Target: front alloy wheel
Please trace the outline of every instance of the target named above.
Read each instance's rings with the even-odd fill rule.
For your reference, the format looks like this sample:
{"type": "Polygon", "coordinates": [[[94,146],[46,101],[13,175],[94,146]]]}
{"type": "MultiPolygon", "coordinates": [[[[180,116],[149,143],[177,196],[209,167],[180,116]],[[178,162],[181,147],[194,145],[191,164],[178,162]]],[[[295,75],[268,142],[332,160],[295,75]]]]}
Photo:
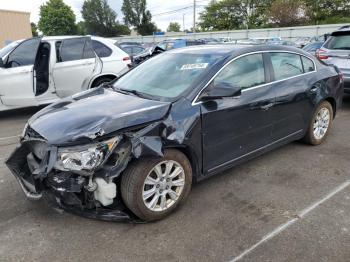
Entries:
{"type": "Polygon", "coordinates": [[[173,211],[180,204],[184,201],[190,192],[192,181],[192,171],[191,166],[186,156],[178,150],[171,149],[165,151],[163,158],[159,159],[136,160],[127,168],[122,177],[121,186],[121,191],[122,197],[126,205],[132,212],[143,220],[150,221],[161,219],[173,211]]]}
{"type": "Polygon", "coordinates": [[[178,162],[171,160],[166,160],[156,165],[150,172],[146,178],[144,182],[143,191],[143,200],[145,205],[152,211],[158,212],[159,211],[163,211],[169,208],[174,205],[183,191],[185,183],[185,172],[182,166],[178,162]]]}

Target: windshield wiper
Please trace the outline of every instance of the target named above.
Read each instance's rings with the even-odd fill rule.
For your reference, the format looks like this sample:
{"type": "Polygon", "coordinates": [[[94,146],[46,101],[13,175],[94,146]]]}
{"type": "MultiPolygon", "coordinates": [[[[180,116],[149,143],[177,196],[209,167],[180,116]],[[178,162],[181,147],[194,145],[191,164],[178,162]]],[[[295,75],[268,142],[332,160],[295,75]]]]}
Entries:
{"type": "Polygon", "coordinates": [[[132,94],[142,98],[151,99],[152,99],[153,101],[154,97],[145,93],[132,89],[126,89],[115,87],[114,86],[114,90],[116,90],[118,92],[125,94],[132,94]]]}

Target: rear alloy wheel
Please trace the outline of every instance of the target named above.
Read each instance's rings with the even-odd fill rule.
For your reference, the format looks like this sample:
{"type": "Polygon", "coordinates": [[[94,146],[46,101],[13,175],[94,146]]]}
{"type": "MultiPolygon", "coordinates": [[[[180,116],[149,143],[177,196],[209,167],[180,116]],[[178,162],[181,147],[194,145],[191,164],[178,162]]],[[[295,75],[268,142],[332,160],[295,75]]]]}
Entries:
{"type": "Polygon", "coordinates": [[[162,159],[137,160],[128,167],[122,177],[121,188],[122,197],[127,207],[143,220],[150,221],[161,219],[173,211],[188,195],[190,191],[192,182],[192,170],[189,162],[185,155],[179,151],[175,150],[167,150],[162,159]]]}
{"type": "Polygon", "coordinates": [[[326,138],[329,132],[329,130],[332,124],[333,118],[333,109],[330,103],[326,101],[323,101],[316,109],[311,122],[307,133],[304,139],[307,143],[314,145],[318,145],[322,143],[326,138]]]}

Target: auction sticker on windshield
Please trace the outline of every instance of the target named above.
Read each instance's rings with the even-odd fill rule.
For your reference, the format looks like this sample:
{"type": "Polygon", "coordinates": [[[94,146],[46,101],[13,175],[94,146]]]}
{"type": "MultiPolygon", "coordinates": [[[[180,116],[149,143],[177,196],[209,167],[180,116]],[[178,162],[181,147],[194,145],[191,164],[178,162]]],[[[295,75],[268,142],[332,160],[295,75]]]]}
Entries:
{"type": "Polygon", "coordinates": [[[208,65],[208,63],[196,63],[194,64],[184,64],[181,68],[180,70],[185,70],[200,69],[205,69],[208,65]]]}

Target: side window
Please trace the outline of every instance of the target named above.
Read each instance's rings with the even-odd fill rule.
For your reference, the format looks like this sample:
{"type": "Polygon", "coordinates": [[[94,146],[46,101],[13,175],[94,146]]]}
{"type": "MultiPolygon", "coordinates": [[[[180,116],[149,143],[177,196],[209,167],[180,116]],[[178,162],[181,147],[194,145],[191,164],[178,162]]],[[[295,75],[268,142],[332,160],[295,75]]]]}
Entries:
{"type": "Polygon", "coordinates": [[[312,60],[303,56],[301,56],[303,65],[304,66],[304,70],[305,74],[307,72],[311,72],[315,70],[314,64],[312,60]]]}
{"type": "Polygon", "coordinates": [[[7,59],[6,64],[6,68],[10,68],[23,66],[32,65],[34,64],[37,52],[41,39],[39,38],[33,38],[35,39],[30,39],[23,42],[16,47],[10,54],[7,59]]]}
{"type": "Polygon", "coordinates": [[[92,41],[90,39],[86,39],[84,49],[83,57],[84,59],[95,58],[95,54],[92,46],[92,41]]]}
{"type": "Polygon", "coordinates": [[[76,38],[72,39],[69,39],[62,41],[59,51],[59,62],[65,62],[70,61],[79,60],[83,58],[83,53],[85,45],[85,38],[76,38]]]}
{"type": "Polygon", "coordinates": [[[263,58],[262,54],[255,54],[251,55],[248,55],[240,58],[234,61],[225,67],[214,80],[214,82],[221,82],[228,83],[232,85],[240,87],[244,89],[260,85],[265,83],[265,72],[264,67],[263,58]]]}
{"type": "Polygon", "coordinates": [[[141,47],[133,47],[133,54],[135,55],[140,53],[144,51],[145,50],[141,47]]]}
{"type": "Polygon", "coordinates": [[[272,65],[274,70],[275,78],[275,80],[281,80],[286,78],[303,74],[303,69],[301,61],[300,55],[288,53],[280,53],[276,52],[278,53],[270,53],[272,65]]]}
{"type": "Polygon", "coordinates": [[[132,47],[123,47],[123,52],[124,50],[127,54],[132,55],[133,54],[132,51],[132,47]]]}
{"type": "Polygon", "coordinates": [[[112,54],[112,50],[102,43],[98,41],[94,40],[92,40],[92,46],[94,50],[99,57],[108,57],[112,54]]]}

